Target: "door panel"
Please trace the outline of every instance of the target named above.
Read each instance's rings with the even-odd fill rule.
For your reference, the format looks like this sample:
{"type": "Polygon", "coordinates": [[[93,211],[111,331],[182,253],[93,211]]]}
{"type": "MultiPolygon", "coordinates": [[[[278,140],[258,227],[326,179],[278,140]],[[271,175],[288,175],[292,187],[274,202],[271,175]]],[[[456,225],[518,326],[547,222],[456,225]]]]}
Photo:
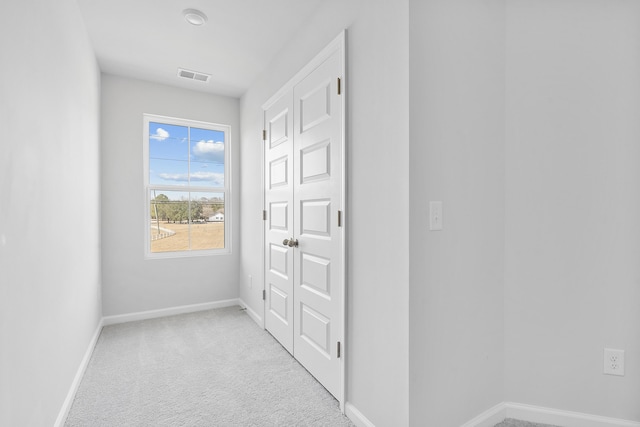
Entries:
{"type": "Polygon", "coordinates": [[[326,180],[330,179],[331,164],[330,147],[330,141],[326,140],[305,149],[301,150],[300,160],[301,178],[303,183],[307,183],[314,181],[326,180]]]}
{"type": "Polygon", "coordinates": [[[342,209],[342,102],[337,92],[337,78],[341,71],[340,52],[336,52],[294,87],[294,105],[299,107],[294,113],[293,158],[297,160],[293,165],[294,195],[294,226],[299,246],[294,252],[294,355],[335,397],[340,395],[340,360],[337,356],[337,344],[342,338],[342,245],[343,233],[337,222],[338,211],[342,209]]]}
{"type": "Polygon", "coordinates": [[[270,148],[274,148],[281,143],[285,143],[289,140],[289,136],[291,133],[288,127],[288,123],[290,119],[289,114],[289,109],[287,108],[279,113],[278,115],[270,119],[268,127],[269,135],[269,144],[270,148]]]}
{"type": "Polygon", "coordinates": [[[331,229],[330,219],[331,205],[331,199],[325,199],[323,200],[301,200],[298,211],[300,221],[299,234],[302,238],[311,235],[325,237],[330,237],[331,229]]]}
{"type": "Polygon", "coordinates": [[[268,224],[270,230],[278,230],[287,232],[290,228],[289,221],[289,208],[288,203],[284,202],[273,202],[269,204],[268,215],[268,224]]]}
{"type": "Polygon", "coordinates": [[[280,321],[288,325],[287,319],[290,318],[288,306],[290,305],[288,299],[288,295],[273,284],[270,284],[269,293],[270,293],[269,304],[269,310],[271,314],[279,318],[280,321]]]}
{"type": "Polygon", "coordinates": [[[289,186],[289,155],[282,157],[274,160],[269,163],[269,183],[271,189],[284,186],[287,187],[289,186]]]}
{"type": "Polygon", "coordinates": [[[301,269],[300,273],[301,281],[300,286],[309,292],[313,292],[328,299],[331,299],[330,274],[331,260],[302,252],[301,255],[301,269]]]}
{"type": "Polygon", "coordinates": [[[283,240],[292,237],[294,233],[292,221],[293,194],[294,188],[292,180],[293,173],[292,146],[293,125],[292,110],[292,93],[290,92],[282,97],[265,112],[265,123],[267,131],[265,146],[265,171],[266,175],[265,206],[267,213],[267,223],[265,229],[265,327],[289,352],[293,353],[293,249],[282,244],[283,240]]]}
{"type": "Polygon", "coordinates": [[[299,132],[305,132],[313,127],[331,118],[331,112],[330,107],[332,94],[330,93],[331,87],[331,83],[326,75],[323,80],[319,82],[314,82],[314,87],[299,98],[299,109],[298,109],[300,120],[299,132]]]}
{"type": "Polygon", "coordinates": [[[329,340],[330,336],[330,326],[331,320],[321,314],[303,303],[301,303],[300,332],[300,336],[305,342],[316,350],[320,354],[321,354],[328,359],[332,358],[329,353],[330,349],[330,344],[329,340]]]}
{"type": "Polygon", "coordinates": [[[282,278],[286,280],[289,278],[289,263],[290,265],[289,256],[290,249],[275,244],[271,244],[270,247],[269,268],[271,273],[279,275],[282,278]]]}

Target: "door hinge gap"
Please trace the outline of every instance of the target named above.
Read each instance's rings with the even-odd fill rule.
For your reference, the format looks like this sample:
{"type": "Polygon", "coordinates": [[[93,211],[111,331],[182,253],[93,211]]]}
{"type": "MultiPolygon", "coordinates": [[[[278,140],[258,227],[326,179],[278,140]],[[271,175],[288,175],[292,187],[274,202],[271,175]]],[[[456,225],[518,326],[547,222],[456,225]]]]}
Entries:
{"type": "Polygon", "coordinates": [[[267,212],[268,211],[264,210],[262,212],[262,219],[266,221],[267,219],[267,212]]]}
{"type": "Polygon", "coordinates": [[[337,342],[337,358],[340,358],[341,356],[341,343],[339,342],[337,342]]]}
{"type": "Polygon", "coordinates": [[[266,300],[266,290],[262,290],[262,299],[265,300],[266,300]]]}
{"type": "Polygon", "coordinates": [[[341,80],[338,76],[337,81],[337,94],[340,95],[341,95],[341,80]]]}
{"type": "Polygon", "coordinates": [[[338,210],[338,227],[342,227],[342,214],[341,210],[338,210]]]}
{"type": "Polygon", "coordinates": [[[267,137],[266,132],[266,130],[263,130],[262,133],[262,140],[265,141],[266,141],[267,137]]]}

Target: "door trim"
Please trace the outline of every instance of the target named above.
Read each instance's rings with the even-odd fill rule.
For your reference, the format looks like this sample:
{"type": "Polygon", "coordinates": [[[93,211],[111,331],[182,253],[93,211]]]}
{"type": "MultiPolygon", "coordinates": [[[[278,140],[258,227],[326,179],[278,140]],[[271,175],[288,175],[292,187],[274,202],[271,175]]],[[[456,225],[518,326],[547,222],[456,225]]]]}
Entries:
{"type": "MultiPolygon", "coordinates": [[[[347,336],[347,274],[348,268],[346,252],[347,244],[348,213],[347,196],[347,130],[347,106],[348,82],[346,78],[346,63],[347,59],[346,42],[346,28],[324,48],[262,105],[262,112],[263,129],[266,129],[265,117],[264,113],[287,92],[300,82],[334,53],[338,50],[342,52],[341,86],[342,120],[342,141],[341,154],[342,162],[341,166],[342,174],[341,192],[342,196],[342,238],[341,259],[343,268],[341,276],[342,294],[342,300],[341,315],[342,327],[340,377],[340,395],[338,399],[342,413],[345,414],[346,390],[346,363],[349,350],[347,336]]],[[[263,230],[261,240],[262,289],[266,291],[265,256],[265,234],[267,221],[263,221],[263,230]]],[[[264,211],[266,208],[265,199],[265,141],[262,141],[261,160],[262,206],[264,211]]],[[[263,300],[263,313],[261,327],[265,330],[265,318],[266,308],[263,300]]]]}
{"type": "MultiPolygon", "coordinates": [[[[262,105],[262,109],[265,110],[269,108],[288,91],[301,81],[316,68],[320,65],[336,51],[342,49],[343,53],[343,75],[344,72],[346,56],[345,52],[346,36],[346,30],[342,30],[340,34],[312,59],[273,95],[262,105]]],[[[343,95],[344,93],[344,80],[343,82],[343,95]]],[[[345,115],[343,111],[343,116],[345,115]]]]}

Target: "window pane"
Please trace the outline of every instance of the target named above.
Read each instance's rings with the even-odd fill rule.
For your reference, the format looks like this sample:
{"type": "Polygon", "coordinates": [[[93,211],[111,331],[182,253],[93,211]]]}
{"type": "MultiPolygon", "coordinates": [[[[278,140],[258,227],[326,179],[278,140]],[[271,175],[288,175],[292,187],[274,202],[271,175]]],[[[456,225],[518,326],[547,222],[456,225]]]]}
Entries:
{"type": "Polygon", "coordinates": [[[189,159],[188,128],[184,126],[181,126],[150,122],[149,127],[149,183],[156,185],[160,184],[179,185],[187,185],[189,177],[188,175],[189,167],[188,163],[189,159]]]}
{"type": "Polygon", "coordinates": [[[224,187],[224,166],[210,163],[191,161],[191,177],[190,185],[204,187],[224,187]]]}
{"type": "Polygon", "coordinates": [[[212,249],[220,249],[224,248],[224,226],[225,222],[224,211],[224,193],[194,192],[191,195],[191,209],[193,221],[191,228],[191,249],[195,250],[212,249]]]}
{"type": "Polygon", "coordinates": [[[185,186],[189,184],[189,165],[188,161],[182,161],[158,159],[149,158],[149,182],[153,185],[176,185],[185,186]]]}
{"type": "Polygon", "coordinates": [[[150,245],[152,253],[163,252],[181,251],[189,249],[189,204],[188,193],[184,192],[151,190],[149,195],[150,199],[150,245]]]}
{"type": "Polygon", "coordinates": [[[149,122],[149,152],[150,158],[177,160],[182,160],[187,161],[189,158],[189,146],[187,142],[188,136],[188,127],[161,123],[149,122]]]}
{"type": "Polygon", "coordinates": [[[219,187],[224,186],[225,135],[222,131],[195,128],[191,128],[190,152],[192,185],[209,186],[214,186],[219,187]]]}
{"type": "Polygon", "coordinates": [[[149,195],[150,199],[150,245],[152,253],[194,250],[220,249],[224,248],[224,193],[197,192],[191,193],[178,191],[151,190],[149,195]]]}

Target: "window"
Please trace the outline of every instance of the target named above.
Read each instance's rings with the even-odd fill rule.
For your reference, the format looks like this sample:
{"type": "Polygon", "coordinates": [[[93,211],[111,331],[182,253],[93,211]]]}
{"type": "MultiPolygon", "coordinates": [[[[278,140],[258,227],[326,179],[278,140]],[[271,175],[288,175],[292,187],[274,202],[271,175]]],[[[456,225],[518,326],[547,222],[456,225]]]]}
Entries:
{"type": "Polygon", "coordinates": [[[144,114],[144,163],[146,256],[150,258],[201,255],[229,252],[230,193],[229,148],[230,126],[144,114]]]}

